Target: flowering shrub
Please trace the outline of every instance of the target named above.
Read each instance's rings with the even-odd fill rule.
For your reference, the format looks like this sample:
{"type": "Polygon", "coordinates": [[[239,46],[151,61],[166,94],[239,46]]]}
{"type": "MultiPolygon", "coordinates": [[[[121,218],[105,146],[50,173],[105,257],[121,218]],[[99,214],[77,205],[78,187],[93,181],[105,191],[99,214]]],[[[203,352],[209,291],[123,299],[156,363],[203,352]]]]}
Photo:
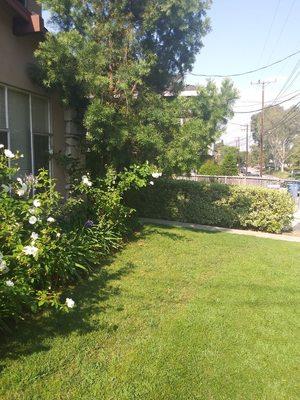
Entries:
{"type": "Polygon", "coordinates": [[[49,305],[63,310],[71,309],[76,305],[73,299],[62,297],[62,289],[67,283],[74,282],[91,271],[93,267],[99,264],[99,260],[120,247],[124,234],[128,233],[130,220],[134,211],[123,204],[123,195],[131,187],[139,188],[146,185],[150,169],[148,165],[141,167],[135,166],[121,173],[109,170],[106,177],[93,183],[88,173],[71,186],[69,199],[65,202],[56,190],[54,181],[50,179],[46,171],[40,171],[37,177],[29,176],[24,178],[16,177],[19,154],[14,155],[6,149],[0,149],[0,176],[1,180],[0,203],[0,327],[4,328],[7,320],[17,318],[29,312],[35,312],[40,307],[49,305]]]}
{"type": "Polygon", "coordinates": [[[290,227],[293,217],[294,203],[290,195],[284,191],[249,186],[225,185],[217,183],[209,183],[167,179],[158,179],[153,187],[149,186],[137,193],[131,192],[127,199],[128,204],[137,209],[140,216],[144,217],[195,223],[232,228],[251,229],[274,233],[280,233],[290,227]]]}

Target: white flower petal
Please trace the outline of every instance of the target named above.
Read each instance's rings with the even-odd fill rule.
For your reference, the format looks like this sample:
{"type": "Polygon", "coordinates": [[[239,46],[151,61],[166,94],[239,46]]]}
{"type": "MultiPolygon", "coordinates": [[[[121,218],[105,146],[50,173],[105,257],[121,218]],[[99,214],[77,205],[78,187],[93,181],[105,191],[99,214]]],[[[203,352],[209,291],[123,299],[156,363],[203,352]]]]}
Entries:
{"type": "Polygon", "coordinates": [[[152,177],[156,179],[162,176],[162,173],[156,172],[157,173],[152,173],[152,177]]]}
{"type": "Polygon", "coordinates": [[[38,248],[32,245],[28,245],[30,246],[26,246],[23,248],[23,252],[27,255],[30,255],[34,257],[38,254],[38,248]]]}
{"type": "Polygon", "coordinates": [[[29,219],[29,223],[32,225],[33,225],[37,222],[37,218],[35,216],[31,216],[29,219]]]}
{"type": "Polygon", "coordinates": [[[33,202],[34,207],[38,208],[39,207],[41,206],[41,201],[39,199],[35,199],[33,202]]]}
{"type": "Polygon", "coordinates": [[[66,298],[66,304],[68,308],[72,308],[76,305],[75,304],[74,300],[70,298],[66,298]]]}
{"type": "Polygon", "coordinates": [[[14,153],[12,153],[9,149],[5,149],[4,152],[5,156],[10,159],[14,158],[15,157],[14,153]]]}
{"type": "Polygon", "coordinates": [[[39,236],[37,233],[33,232],[31,234],[31,239],[35,241],[36,240],[40,237],[39,236]]]}

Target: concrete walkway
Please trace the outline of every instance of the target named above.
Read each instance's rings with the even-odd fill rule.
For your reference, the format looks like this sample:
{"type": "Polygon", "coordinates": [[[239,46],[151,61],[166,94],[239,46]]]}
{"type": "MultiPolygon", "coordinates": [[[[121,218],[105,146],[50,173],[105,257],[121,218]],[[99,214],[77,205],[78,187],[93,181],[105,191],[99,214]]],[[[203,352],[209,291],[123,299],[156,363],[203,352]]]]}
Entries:
{"type": "Polygon", "coordinates": [[[141,218],[140,221],[144,224],[148,224],[161,225],[165,226],[186,228],[204,231],[215,232],[224,232],[234,234],[242,235],[253,236],[261,238],[266,238],[284,241],[295,242],[300,243],[300,236],[296,236],[283,234],[276,234],[260,232],[248,230],[232,229],[228,228],[216,227],[204,225],[189,223],[178,222],[165,220],[145,218],[141,218]]]}
{"type": "Polygon", "coordinates": [[[295,232],[295,234],[300,235],[300,209],[295,213],[294,218],[294,220],[292,225],[293,227],[293,232],[295,232]]]}

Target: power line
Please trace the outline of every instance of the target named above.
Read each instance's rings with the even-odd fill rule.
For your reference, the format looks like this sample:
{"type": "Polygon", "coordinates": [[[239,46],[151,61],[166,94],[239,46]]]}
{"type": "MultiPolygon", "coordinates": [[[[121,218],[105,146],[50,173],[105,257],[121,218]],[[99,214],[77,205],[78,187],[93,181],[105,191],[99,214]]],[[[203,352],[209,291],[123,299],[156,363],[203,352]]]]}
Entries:
{"type": "MultiPolygon", "coordinates": [[[[286,98],[286,97],[296,93],[299,94],[300,94],[300,90],[295,90],[295,91],[285,94],[281,95],[283,96],[278,96],[278,94],[274,100],[271,100],[265,103],[267,105],[268,103],[273,104],[275,100],[279,99],[283,99],[286,98]]],[[[262,103],[258,102],[249,102],[248,104],[242,105],[237,105],[234,107],[239,108],[244,108],[250,106],[248,107],[255,106],[256,106],[262,103]]],[[[245,103],[247,103],[246,101],[245,103]]]]}
{"type": "Polygon", "coordinates": [[[295,65],[292,71],[286,80],[281,89],[278,93],[274,100],[273,99],[273,103],[278,99],[280,95],[286,91],[291,85],[297,77],[299,75],[296,75],[290,84],[290,81],[298,69],[300,64],[300,60],[298,60],[295,65]]]}
{"type": "Polygon", "coordinates": [[[230,74],[223,75],[219,74],[201,74],[189,73],[194,76],[207,77],[216,77],[222,78],[240,76],[250,74],[261,70],[266,69],[272,66],[280,63],[300,53],[300,50],[297,51],[289,55],[284,58],[279,60],[272,63],[256,69],[240,73],[230,74]]]}
{"type": "Polygon", "coordinates": [[[270,34],[272,30],[275,20],[277,16],[278,11],[281,0],[278,0],[277,5],[274,12],[271,24],[266,37],[264,44],[259,60],[258,64],[260,64],[260,62],[265,51],[268,40],[269,40],[270,34]]]}
{"type": "Polygon", "coordinates": [[[296,0],[292,0],[288,13],[281,30],[277,39],[269,57],[268,62],[269,62],[272,56],[273,55],[276,48],[277,47],[283,33],[289,19],[293,8],[296,0]]]}
{"type": "Polygon", "coordinates": [[[295,105],[293,106],[291,110],[289,110],[287,114],[283,116],[283,117],[275,126],[268,130],[268,132],[270,132],[274,130],[280,128],[278,127],[282,126],[288,122],[291,122],[296,116],[297,111],[300,111],[298,107],[300,105],[300,101],[295,105]]]}
{"type": "MultiPolygon", "coordinates": [[[[298,94],[294,96],[282,101],[275,104],[272,104],[266,107],[266,108],[270,108],[275,107],[279,105],[289,101],[295,98],[299,97],[299,94],[298,94]]],[[[232,111],[236,114],[246,114],[258,112],[262,111],[262,108],[258,109],[249,111],[232,111]]]]}

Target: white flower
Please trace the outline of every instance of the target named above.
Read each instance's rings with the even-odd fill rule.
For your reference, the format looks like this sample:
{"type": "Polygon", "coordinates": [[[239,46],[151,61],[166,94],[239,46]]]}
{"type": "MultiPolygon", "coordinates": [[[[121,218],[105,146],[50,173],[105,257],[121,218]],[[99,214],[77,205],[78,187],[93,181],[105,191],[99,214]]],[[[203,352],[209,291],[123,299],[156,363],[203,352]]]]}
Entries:
{"type": "Polygon", "coordinates": [[[24,196],[28,189],[28,187],[26,183],[23,183],[22,179],[21,178],[17,178],[17,181],[20,183],[21,187],[22,188],[18,189],[16,193],[17,193],[19,197],[24,196]]]}
{"type": "Polygon", "coordinates": [[[162,173],[156,172],[157,173],[152,173],[152,177],[155,178],[155,179],[160,177],[161,175],[162,177],[162,173]]]}
{"type": "Polygon", "coordinates": [[[33,225],[37,222],[37,218],[35,216],[31,216],[29,219],[29,223],[32,225],[33,225]]]}
{"type": "Polygon", "coordinates": [[[30,214],[35,214],[36,213],[36,209],[35,208],[31,208],[28,210],[30,214]]]}
{"type": "Polygon", "coordinates": [[[27,255],[32,255],[34,257],[36,256],[38,252],[38,248],[32,245],[28,245],[30,246],[26,246],[23,248],[23,252],[27,255]]]}
{"type": "Polygon", "coordinates": [[[20,154],[20,158],[24,158],[24,154],[20,154]]]}
{"type": "Polygon", "coordinates": [[[0,271],[1,275],[2,273],[6,273],[10,270],[9,269],[6,264],[5,260],[1,260],[0,265],[0,271]]]}
{"type": "Polygon", "coordinates": [[[6,283],[7,286],[12,287],[14,286],[14,284],[11,280],[7,280],[6,283]]]}
{"type": "Polygon", "coordinates": [[[8,193],[10,190],[10,186],[3,184],[1,186],[4,191],[4,192],[8,193]]]}
{"type": "Polygon", "coordinates": [[[59,238],[61,235],[61,233],[59,232],[56,233],[57,238],[59,238]]]}
{"type": "Polygon", "coordinates": [[[5,156],[10,159],[14,158],[15,157],[14,153],[12,153],[9,149],[5,149],[4,152],[5,156]]]}
{"type": "Polygon", "coordinates": [[[47,220],[47,222],[51,223],[55,222],[55,219],[52,217],[48,217],[47,220]]]}
{"type": "Polygon", "coordinates": [[[37,208],[41,206],[41,203],[39,199],[35,199],[33,202],[34,207],[36,207],[37,208]]]}
{"type": "Polygon", "coordinates": [[[22,189],[18,189],[16,193],[17,193],[19,197],[21,197],[25,195],[26,191],[22,189]]]}
{"type": "Polygon", "coordinates": [[[39,237],[39,235],[37,233],[33,232],[31,234],[31,239],[34,241],[38,239],[39,237]]]}
{"type": "Polygon", "coordinates": [[[92,185],[92,183],[89,179],[87,175],[83,175],[85,176],[82,176],[82,184],[87,185],[85,186],[91,187],[92,185]]]}
{"type": "Polygon", "coordinates": [[[4,146],[3,144],[0,144],[0,149],[5,147],[4,146]]]}
{"type": "Polygon", "coordinates": [[[74,300],[70,298],[66,298],[66,304],[68,308],[72,308],[76,305],[75,304],[74,300]]]}
{"type": "Polygon", "coordinates": [[[149,185],[154,185],[154,182],[152,181],[148,182],[151,184],[149,185]]]}

